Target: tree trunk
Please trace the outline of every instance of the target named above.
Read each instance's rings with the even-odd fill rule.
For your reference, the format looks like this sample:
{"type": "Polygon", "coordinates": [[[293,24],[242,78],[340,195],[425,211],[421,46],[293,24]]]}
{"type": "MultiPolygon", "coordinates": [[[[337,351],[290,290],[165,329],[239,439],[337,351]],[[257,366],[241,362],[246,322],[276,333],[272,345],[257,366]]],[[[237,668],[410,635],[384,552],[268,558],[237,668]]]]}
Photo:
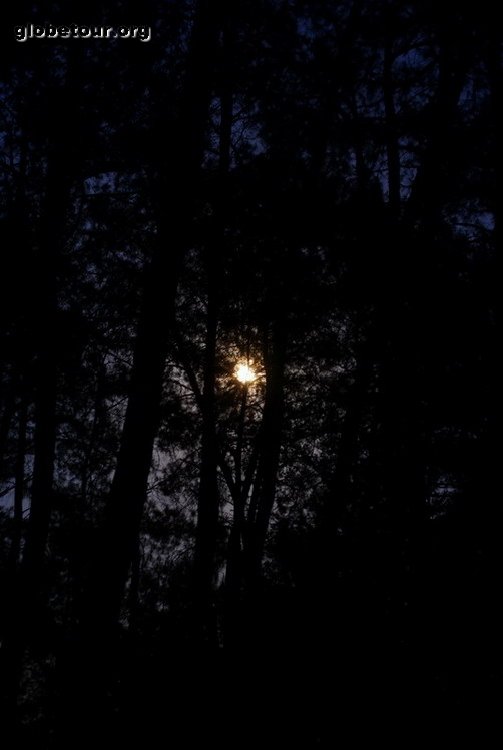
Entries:
{"type": "Polygon", "coordinates": [[[170,132],[162,131],[159,136],[159,168],[154,197],[157,214],[157,236],[152,259],[145,271],[142,301],[137,328],[127,406],[116,466],[98,540],[80,605],[80,627],[76,643],[70,642],[58,661],[59,681],[63,688],[63,699],[60,706],[61,742],[73,736],[77,725],[86,736],[92,737],[113,718],[108,697],[117,693],[118,624],[126,585],[138,544],[154,443],[159,423],[162,387],[168,343],[173,327],[177,286],[186,248],[189,242],[205,142],[205,134],[211,96],[212,74],[224,1],[199,0],[193,26],[184,85],[177,122],[170,132]]]}
{"type": "Polygon", "coordinates": [[[396,124],[396,116],[394,100],[394,93],[392,72],[393,58],[391,43],[387,43],[384,52],[383,89],[386,123],[387,141],[386,145],[387,149],[388,183],[389,205],[394,216],[398,216],[400,211],[401,195],[401,177],[400,154],[396,124]]]}
{"type": "MultiPolygon", "coordinates": [[[[202,434],[200,475],[194,568],[195,578],[196,615],[199,620],[198,627],[203,628],[203,641],[214,642],[216,634],[212,611],[212,591],[218,530],[219,498],[217,470],[218,462],[215,405],[215,381],[216,347],[218,313],[217,290],[216,286],[217,280],[213,260],[207,257],[207,273],[208,287],[204,379],[202,398],[202,434]]],[[[210,253],[215,248],[209,248],[210,253]]]]}
{"type": "Polygon", "coordinates": [[[442,40],[439,63],[438,86],[432,107],[431,118],[433,126],[414,180],[405,209],[405,219],[411,224],[420,217],[423,226],[437,225],[439,220],[439,207],[443,205],[442,195],[446,185],[451,178],[449,167],[455,156],[452,149],[451,131],[458,109],[458,102],[465,84],[473,53],[468,39],[463,50],[459,48],[459,39],[454,46],[448,41],[448,30],[445,30],[446,38],[442,40]]]}
{"type": "Polygon", "coordinates": [[[255,506],[250,505],[247,523],[247,535],[246,568],[249,585],[253,588],[259,584],[261,577],[263,555],[271,515],[275,500],[277,476],[279,466],[284,416],[284,383],[286,359],[286,324],[281,316],[273,322],[271,345],[266,347],[265,365],[266,369],[266,390],[264,407],[261,451],[256,478],[259,488],[255,506]]]}
{"type": "MultiPolygon", "coordinates": [[[[9,436],[16,407],[16,394],[17,382],[11,382],[7,383],[4,389],[4,395],[1,406],[2,410],[0,420],[0,468],[2,468],[8,448],[9,436]]],[[[12,380],[15,377],[11,376],[12,380]]]]}
{"type": "MultiPolygon", "coordinates": [[[[377,343],[380,339],[378,329],[373,324],[369,329],[359,351],[352,385],[348,395],[344,418],[340,430],[341,434],[337,449],[335,470],[330,482],[328,501],[323,511],[321,529],[323,537],[322,554],[326,554],[328,560],[333,558],[333,541],[336,528],[342,523],[345,509],[350,501],[351,489],[351,478],[356,464],[362,420],[365,410],[369,408],[369,391],[373,375],[373,366],[379,354],[377,343]]],[[[327,563],[326,568],[332,574],[332,566],[327,563]]],[[[332,429],[337,432],[337,426],[333,425],[332,429]]]]}
{"type": "Polygon", "coordinates": [[[158,185],[158,237],[152,261],[146,272],[143,300],[137,332],[128,401],[119,454],[110,493],[106,507],[100,543],[94,561],[85,599],[84,619],[96,635],[113,627],[118,618],[123,595],[139,533],[154,442],[157,430],[167,344],[174,315],[174,306],[179,274],[188,237],[204,144],[205,129],[210,101],[212,65],[216,49],[222,4],[200,0],[193,30],[180,118],[174,136],[176,146],[162,145],[161,164],[163,170],[158,185]]]}
{"type": "Polygon", "coordinates": [[[245,529],[245,511],[246,497],[244,493],[242,465],[243,444],[247,397],[247,385],[242,386],[238,419],[234,474],[234,482],[232,486],[233,515],[231,527],[227,543],[226,557],[225,592],[224,636],[226,647],[231,649],[240,644],[241,638],[241,594],[244,570],[243,561],[243,548],[245,529]]]}
{"type": "Polygon", "coordinates": [[[501,178],[503,174],[503,146],[501,138],[501,127],[503,123],[503,118],[501,110],[501,104],[503,93],[503,70],[501,60],[501,41],[499,37],[499,23],[495,28],[494,36],[491,40],[488,51],[488,74],[491,91],[490,96],[493,124],[492,136],[494,144],[495,185],[496,187],[492,209],[494,214],[495,225],[494,229],[495,245],[499,252],[503,243],[503,199],[501,193],[501,178]]]}
{"type": "Polygon", "coordinates": [[[215,560],[217,545],[220,498],[218,487],[218,453],[215,406],[217,333],[219,310],[219,286],[222,270],[222,256],[225,246],[225,222],[227,214],[227,198],[231,151],[231,141],[233,114],[233,99],[230,67],[231,63],[232,43],[230,23],[228,18],[224,25],[222,45],[222,66],[220,86],[219,173],[217,196],[214,208],[214,220],[209,243],[205,250],[205,263],[207,283],[207,311],[203,393],[202,398],[202,433],[200,477],[195,554],[195,589],[197,615],[199,619],[198,627],[202,629],[204,642],[215,645],[217,638],[216,620],[213,610],[213,584],[215,572],[215,560]]]}
{"type": "MultiPolygon", "coordinates": [[[[42,592],[45,567],[45,556],[51,512],[56,435],[56,407],[59,351],[61,344],[58,328],[57,276],[67,216],[71,195],[70,190],[75,168],[68,169],[74,111],[69,100],[64,101],[55,132],[51,132],[47,160],[46,193],[42,204],[35,256],[37,287],[34,307],[38,317],[33,322],[37,337],[35,376],[35,415],[34,460],[30,510],[22,559],[16,579],[8,620],[4,646],[7,661],[4,677],[4,687],[7,703],[11,705],[13,718],[24,651],[32,633],[41,636],[40,609],[43,604],[42,592]]],[[[64,88],[57,91],[56,105],[61,104],[64,88]]],[[[18,498],[18,514],[22,512],[22,497],[18,498]]]]}
{"type": "Polygon", "coordinates": [[[11,546],[9,554],[11,567],[14,575],[17,568],[19,561],[22,532],[23,518],[23,503],[25,492],[25,470],[26,448],[26,438],[28,418],[28,406],[26,397],[23,395],[19,408],[17,450],[15,466],[15,483],[14,498],[13,521],[13,532],[11,546]]]}

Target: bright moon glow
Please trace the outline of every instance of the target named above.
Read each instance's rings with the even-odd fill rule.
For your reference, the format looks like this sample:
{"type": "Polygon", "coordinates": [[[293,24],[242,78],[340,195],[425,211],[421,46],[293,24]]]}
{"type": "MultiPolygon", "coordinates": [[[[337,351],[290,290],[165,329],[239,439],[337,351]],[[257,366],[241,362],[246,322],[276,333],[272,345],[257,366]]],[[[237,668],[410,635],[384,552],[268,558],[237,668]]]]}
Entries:
{"type": "Polygon", "coordinates": [[[240,363],[236,365],[235,372],[235,376],[239,382],[243,384],[247,384],[252,382],[256,380],[256,373],[251,369],[249,365],[245,363],[240,363]]]}

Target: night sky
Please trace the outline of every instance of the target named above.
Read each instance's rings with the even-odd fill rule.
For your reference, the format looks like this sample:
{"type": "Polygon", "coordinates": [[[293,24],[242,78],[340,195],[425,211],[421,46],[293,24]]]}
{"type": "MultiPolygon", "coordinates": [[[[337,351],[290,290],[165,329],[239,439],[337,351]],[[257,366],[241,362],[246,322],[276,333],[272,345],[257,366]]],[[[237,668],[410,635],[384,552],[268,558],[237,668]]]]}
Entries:
{"type": "Polygon", "coordinates": [[[438,730],[450,743],[476,725],[475,747],[484,747],[501,696],[500,507],[495,408],[500,388],[496,358],[497,258],[501,248],[503,162],[501,149],[503,74],[501,25],[489,3],[352,0],[149,0],[139,4],[118,0],[104,5],[19,2],[3,11],[0,54],[0,693],[4,746],[55,750],[132,742],[144,747],[331,748],[396,740],[405,748],[438,730]]]}

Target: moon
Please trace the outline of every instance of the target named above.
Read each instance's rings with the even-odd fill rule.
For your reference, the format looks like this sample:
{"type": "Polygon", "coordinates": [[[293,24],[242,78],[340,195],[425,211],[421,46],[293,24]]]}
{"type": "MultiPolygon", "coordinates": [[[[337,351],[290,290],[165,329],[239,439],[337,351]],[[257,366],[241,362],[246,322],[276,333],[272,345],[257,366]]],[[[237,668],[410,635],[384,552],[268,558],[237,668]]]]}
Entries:
{"type": "Polygon", "coordinates": [[[246,363],[237,363],[235,370],[235,376],[238,381],[243,384],[248,384],[253,382],[256,380],[257,376],[254,370],[246,363]]]}

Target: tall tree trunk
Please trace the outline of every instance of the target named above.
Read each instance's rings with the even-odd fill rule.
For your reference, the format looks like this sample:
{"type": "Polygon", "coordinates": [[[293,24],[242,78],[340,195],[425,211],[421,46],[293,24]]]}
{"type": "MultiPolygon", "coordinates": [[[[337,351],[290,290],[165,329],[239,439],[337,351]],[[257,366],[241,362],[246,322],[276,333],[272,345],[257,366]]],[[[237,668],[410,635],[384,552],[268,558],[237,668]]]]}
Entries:
{"type": "Polygon", "coordinates": [[[500,250],[503,243],[503,198],[501,192],[501,179],[503,175],[503,145],[501,137],[501,127],[503,123],[503,118],[501,107],[503,92],[503,69],[501,59],[502,42],[499,37],[500,33],[499,24],[495,21],[494,35],[490,42],[488,50],[488,74],[491,92],[492,130],[492,137],[494,145],[495,185],[496,189],[493,199],[492,209],[494,213],[495,225],[494,231],[496,249],[500,250]]]}
{"type": "MultiPolygon", "coordinates": [[[[359,349],[352,385],[348,394],[344,418],[340,430],[341,435],[337,447],[335,470],[328,487],[329,491],[328,501],[323,511],[321,529],[323,540],[321,554],[326,554],[327,561],[333,558],[333,541],[335,530],[341,523],[351,495],[351,479],[357,459],[361,426],[364,413],[369,407],[369,391],[373,375],[373,367],[378,355],[378,334],[382,332],[373,324],[366,333],[366,337],[359,349]]],[[[326,569],[329,575],[333,574],[332,565],[326,564],[326,569]]],[[[337,426],[333,425],[332,429],[337,433],[337,426]]]]}
{"type": "Polygon", "coordinates": [[[152,261],[146,272],[143,300],[136,339],[128,402],[117,463],[105,513],[100,541],[95,558],[85,600],[84,620],[96,636],[114,627],[119,615],[123,595],[139,533],[154,442],[158,426],[162,384],[167,346],[174,314],[174,306],[179,274],[189,233],[200,166],[203,157],[205,132],[211,93],[211,79],[223,3],[200,0],[194,24],[185,85],[179,120],[174,137],[176,142],[164,145],[161,161],[162,169],[157,197],[158,211],[158,237],[152,261]]]}
{"type": "Polygon", "coordinates": [[[58,327],[57,275],[71,194],[70,190],[75,168],[69,169],[75,111],[69,97],[62,103],[64,89],[49,91],[55,94],[55,106],[61,106],[60,116],[53,132],[49,133],[50,143],[47,156],[46,191],[42,204],[35,255],[36,277],[38,281],[36,304],[37,319],[32,322],[37,335],[36,365],[34,373],[35,385],[35,415],[34,460],[30,510],[23,553],[9,614],[4,645],[7,663],[4,672],[4,688],[8,705],[12,706],[11,714],[14,721],[16,701],[24,651],[32,633],[40,630],[39,608],[43,606],[42,587],[45,569],[45,556],[52,502],[53,480],[56,437],[56,406],[59,352],[61,344],[58,327]]]}
{"type": "Polygon", "coordinates": [[[174,127],[159,134],[159,171],[155,186],[154,202],[157,213],[157,236],[152,259],[145,271],[142,301],[137,327],[128,399],[116,466],[96,547],[80,605],[80,627],[76,643],[68,643],[58,662],[59,683],[62,687],[61,716],[61,741],[65,742],[74,735],[76,725],[90,738],[113,718],[109,708],[109,693],[115,694],[117,675],[118,624],[126,585],[137,548],[154,444],[159,422],[163,379],[169,338],[173,329],[176,294],[179,276],[190,234],[198,187],[212,87],[213,68],[224,1],[199,0],[196,9],[178,118],[174,127]]]}
{"type": "Polygon", "coordinates": [[[396,121],[396,114],[394,100],[394,89],[392,72],[393,58],[392,45],[389,41],[385,46],[384,55],[383,78],[383,89],[386,123],[388,182],[389,205],[394,216],[398,216],[400,211],[401,193],[400,154],[396,121]]]}
{"type": "Polygon", "coordinates": [[[216,347],[218,315],[217,282],[213,259],[207,258],[207,278],[208,286],[204,378],[202,398],[202,431],[200,475],[195,549],[195,579],[196,615],[200,620],[198,626],[203,628],[203,640],[213,642],[216,634],[212,612],[212,594],[218,526],[219,506],[219,497],[217,472],[218,458],[215,405],[215,381],[216,347]]]}
{"type": "MultiPolygon", "coordinates": [[[[75,166],[70,171],[68,166],[74,143],[70,141],[76,114],[68,102],[69,111],[65,114],[61,112],[61,119],[56,132],[52,134],[53,142],[48,156],[47,191],[42,216],[36,260],[39,282],[39,298],[37,326],[37,337],[39,344],[35,369],[35,414],[34,459],[30,511],[22,564],[22,575],[26,585],[33,589],[37,588],[42,570],[49,525],[52,498],[56,435],[56,407],[59,353],[61,342],[58,332],[58,300],[57,277],[67,216],[71,198],[71,185],[75,172],[75,166]]],[[[63,98],[63,89],[58,95],[63,98]]]]}
{"type": "Polygon", "coordinates": [[[195,592],[198,614],[203,631],[203,639],[214,644],[217,638],[216,623],[213,611],[213,583],[215,572],[215,560],[217,544],[220,497],[218,487],[218,453],[215,404],[216,371],[216,352],[219,309],[219,286],[222,270],[222,256],[225,245],[225,223],[227,212],[227,199],[233,113],[233,97],[230,76],[231,32],[228,19],[223,32],[220,108],[218,193],[215,205],[214,229],[210,234],[210,242],[205,251],[205,263],[207,283],[207,311],[203,393],[202,398],[202,433],[200,477],[195,554],[195,592]]]}
{"type": "Polygon", "coordinates": [[[250,505],[247,521],[247,535],[246,566],[249,585],[253,588],[260,583],[265,543],[275,499],[277,479],[280,457],[284,416],[284,386],[287,336],[285,319],[280,314],[272,324],[272,340],[266,347],[265,359],[266,375],[266,389],[263,419],[263,426],[261,450],[256,478],[259,488],[255,505],[250,505]]]}
{"type": "Polygon", "coordinates": [[[232,649],[241,642],[241,628],[240,624],[241,606],[241,592],[244,572],[243,559],[243,547],[245,531],[245,508],[246,500],[242,466],[244,432],[248,391],[246,384],[242,385],[238,420],[236,446],[235,452],[234,481],[232,487],[233,517],[226,550],[224,636],[226,647],[232,649]]]}
{"type": "Polygon", "coordinates": [[[56,352],[50,341],[46,339],[44,349],[39,358],[36,374],[38,385],[36,395],[35,412],[34,461],[30,511],[22,564],[23,577],[30,588],[35,587],[41,576],[49,527],[50,511],[52,503],[52,494],[56,436],[56,413],[57,375],[56,352]]]}
{"type": "Polygon", "coordinates": [[[463,49],[459,40],[452,43],[449,39],[449,30],[445,28],[440,47],[438,71],[438,84],[434,99],[431,105],[431,121],[433,125],[416,174],[405,209],[405,219],[411,224],[420,217],[423,227],[431,227],[438,224],[443,192],[450,177],[449,165],[456,155],[453,151],[451,135],[453,125],[458,113],[458,104],[472,60],[473,51],[468,37],[463,49]]]}

